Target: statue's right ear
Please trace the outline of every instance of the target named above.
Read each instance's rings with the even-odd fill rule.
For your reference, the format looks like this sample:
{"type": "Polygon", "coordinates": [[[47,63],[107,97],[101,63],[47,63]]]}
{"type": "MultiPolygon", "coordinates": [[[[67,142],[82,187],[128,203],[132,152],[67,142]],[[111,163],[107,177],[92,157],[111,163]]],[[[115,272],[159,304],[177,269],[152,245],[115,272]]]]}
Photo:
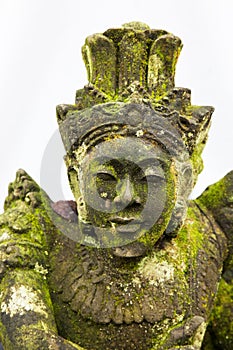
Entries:
{"type": "Polygon", "coordinates": [[[75,196],[77,189],[75,185],[78,181],[78,175],[74,168],[70,167],[68,169],[67,167],[67,172],[69,184],[72,192],[74,196],[75,196]]]}

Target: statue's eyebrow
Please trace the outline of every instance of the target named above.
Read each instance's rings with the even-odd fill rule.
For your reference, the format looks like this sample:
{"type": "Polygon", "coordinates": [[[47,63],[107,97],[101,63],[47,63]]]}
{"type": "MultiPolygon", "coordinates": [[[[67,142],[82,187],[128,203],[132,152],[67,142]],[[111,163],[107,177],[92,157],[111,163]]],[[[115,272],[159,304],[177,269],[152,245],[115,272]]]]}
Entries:
{"type": "Polygon", "coordinates": [[[153,166],[164,167],[166,164],[166,162],[164,158],[158,156],[158,157],[154,158],[156,157],[151,158],[147,158],[137,162],[138,166],[142,167],[149,166],[153,166]]]}
{"type": "Polygon", "coordinates": [[[107,169],[114,170],[119,168],[123,168],[124,166],[123,162],[117,159],[112,159],[108,158],[104,159],[102,157],[101,161],[102,161],[99,167],[97,172],[102,171],[107,169]]]}

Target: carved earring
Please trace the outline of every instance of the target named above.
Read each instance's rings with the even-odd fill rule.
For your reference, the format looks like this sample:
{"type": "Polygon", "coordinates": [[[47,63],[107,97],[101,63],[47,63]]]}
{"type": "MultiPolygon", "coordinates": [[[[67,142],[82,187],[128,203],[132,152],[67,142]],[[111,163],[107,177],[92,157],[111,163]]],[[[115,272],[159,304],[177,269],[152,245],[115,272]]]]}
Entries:
{"type": "Polygon", "coordinates": [[[79,220],[83,222],[83,223],[87,223],[89,222],[88,217],[87,211],[86,208],[86,204],[84,200],[83,196],[79,196],[81,197],[78,197],[76,203],[77,201],[77,206],[79,218],[79,220]]]}

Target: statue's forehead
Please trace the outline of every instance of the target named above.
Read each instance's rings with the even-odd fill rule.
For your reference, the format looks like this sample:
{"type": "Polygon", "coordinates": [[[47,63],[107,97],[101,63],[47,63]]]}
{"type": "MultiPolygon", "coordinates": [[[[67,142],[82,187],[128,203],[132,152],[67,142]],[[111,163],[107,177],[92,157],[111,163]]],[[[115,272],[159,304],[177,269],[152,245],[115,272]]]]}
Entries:
{"type": "Polygon", "coordinates": [[[128,160],[129,161],[137,164],[146,160],[155,160],[160,159],[164,161],[169,158],[169,154],[163,150],[161,146],[154,142],[150,142],[142,138],[132,137],[114,137],[116,138],[109,139],[99,143],[86,153],[90,156],[85,160],[93,159],[97,161],[106,161],[114,159],[128,160]]]}
{"type": "Polygon", "coordinates": [[[81,173],[89,174],[93,175],[103,171],[113,171],[114,174],[121,177],[126,174],[136,175],[142,172],[149,174],[159,173],[160,175],[164,175],[166,171],[170,168],[171,163],[171,159],[167,153],[158,144],[149,142],[135,137],[122,137],[102,142],[89,150],[79,163],[78,169],[77,171],[81,177],[81,173]]]}

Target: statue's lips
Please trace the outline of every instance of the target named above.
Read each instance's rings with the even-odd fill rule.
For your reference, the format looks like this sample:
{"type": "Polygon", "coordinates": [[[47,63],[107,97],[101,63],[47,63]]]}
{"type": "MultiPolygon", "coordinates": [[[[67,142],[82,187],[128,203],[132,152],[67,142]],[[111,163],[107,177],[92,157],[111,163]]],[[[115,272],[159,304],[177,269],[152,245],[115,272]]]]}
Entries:
{"type": "MultiPolygon", "coordinates": [[[[128,218],[129,217],[115,217],[109,220],[112,222],[118,224],[124,225],[128,224],[133,221],[137,222],[136,221],[136,219],[132,217],[128,218]]],[[[137,221],[138,223],[138,220],[137,221]]]]}
{"type": "Polygon", "coordinates": [[[111,219],[110,222],[116,224],[115,228],[117,232],[122,233],[129,233],[136,232],[140,227],[142,223],[141,221],[132,217],[126,218],[128,217],[115,217],[111,219]]]}

